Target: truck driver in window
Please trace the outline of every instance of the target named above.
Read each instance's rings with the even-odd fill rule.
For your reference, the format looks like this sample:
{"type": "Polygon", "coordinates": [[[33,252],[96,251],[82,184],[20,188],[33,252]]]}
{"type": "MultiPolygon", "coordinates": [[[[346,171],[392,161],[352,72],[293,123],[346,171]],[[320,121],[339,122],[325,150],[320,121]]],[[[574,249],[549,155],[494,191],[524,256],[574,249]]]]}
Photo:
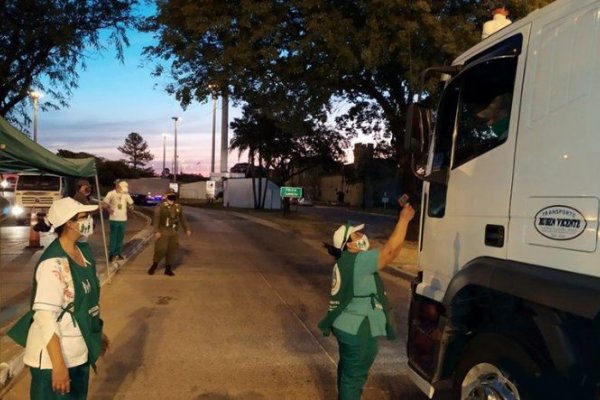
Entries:
{"type": "Polygon", "coordinates": [[[498,96],[494,97],[487,107],[478,113],[476,114],[479,118],[484,119],[494,135],[496,136],[498,141],[504,141],[508,135],[508,131],[510,115],[510,110],[512,99],[512,95],[509,93],[505,93],[498,96]]]}

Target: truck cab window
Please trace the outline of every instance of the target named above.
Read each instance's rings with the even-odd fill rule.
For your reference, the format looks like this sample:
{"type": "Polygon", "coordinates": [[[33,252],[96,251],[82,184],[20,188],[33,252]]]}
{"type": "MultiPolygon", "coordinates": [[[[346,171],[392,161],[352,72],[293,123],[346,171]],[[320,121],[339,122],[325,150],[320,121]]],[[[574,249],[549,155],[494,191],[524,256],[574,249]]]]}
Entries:
{"type": "MultiPolygon", "coordinates": [[[[460,86],[453,82],[446,88],[441,98],[436,123],[434,141],[432,171],[445,169],[449,170],[452,145],[456,116],[456,112],[460,91],[460,86]]],[[[440,183],[430,182],[428,206],[428,216],[440,218],[444,216],[446,200],[447,185],[440,183]]]]}
{"type": "MultiPolygon", "coordinates": [[[[509,131],[509,124],[518,57],[503,57],[485,61],[468,69],[451,81],[446,88],[440,101],[434,141],[432,171],[450,168],[450,161],[453,156],[452,167],[453,169],[499,146],[506,141],[509,131]],[[454,155],[451,154],[454,136],[454,155]]],[[[442,218],[445,212],[447,185],[431,182],[428,209],[428,216],[442,218]]]]}
{"type": "Polygon", "coordinates": [[[506,141],[509,131],[509,125],[516,71],[517,63],[517,57],[507,57],[484,62],[466,71],[461,78],[461,94],[458,108],[456,140],[452,169],[457,167],[499,146],[506,141]]]}

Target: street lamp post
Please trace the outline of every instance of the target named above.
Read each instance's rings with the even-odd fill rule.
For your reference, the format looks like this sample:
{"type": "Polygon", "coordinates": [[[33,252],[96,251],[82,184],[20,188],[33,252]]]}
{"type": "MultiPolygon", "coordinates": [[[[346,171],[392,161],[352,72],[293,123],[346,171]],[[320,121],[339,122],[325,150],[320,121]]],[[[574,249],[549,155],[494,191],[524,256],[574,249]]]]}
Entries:
{"type": "Polygon", "coordinates": [[[212,98],[213,102],[212,107],[212,142],[211,165],[211,173],[215,173],[215,152],[216,130],[216,115],[217,101],[217,97],[213,92],[212,98]]]}
{"type": "Polygon", "coordinates": [[[178,166],[177,155],[177,126],[178,122],[180,119],[180,117],[172,117],[172,120],[174,120],[174,178],[173,182],[176,183],[177,181],[177,170],[178,166]]]}
{"type": "Polygon", "coordinates": [[[29,94],[30,96],[33,100],[33,136],[34,142],[38,143],[37,142],[38,120],[37,115],[38,117],[38,99],[43,95],[39,92],[35,91],[31,91],[29,94]]]}
{"type": "Polygon", "coordinates": [[[228,98],[227,87],[222,91],[222,108],[221,131],[221,157],[220,161],[221,165],[221,173],[226,175],[228,171],[227,165],[228,161],[228,130],[229,126],[228,117],[228,98]]]}
{"type": "Polygon", "coordinates": [[[166,139],[169,135],[167,133],[163,133],[162,135],[163,139],[163,157],[162,170],[161,174],[164,173],[164,172],[166,168],[166,139]]]}
{"type": "Polygon", "coordinates": [[[213,173],[215,172],[215,157],[216,135],[216,117],[217,101],[217,97],[216,93],[217,85],[215,84],[211,84],[207,87],[212,91],[212,140],[211,163],[211,168],[210,172],[213,173]]]}

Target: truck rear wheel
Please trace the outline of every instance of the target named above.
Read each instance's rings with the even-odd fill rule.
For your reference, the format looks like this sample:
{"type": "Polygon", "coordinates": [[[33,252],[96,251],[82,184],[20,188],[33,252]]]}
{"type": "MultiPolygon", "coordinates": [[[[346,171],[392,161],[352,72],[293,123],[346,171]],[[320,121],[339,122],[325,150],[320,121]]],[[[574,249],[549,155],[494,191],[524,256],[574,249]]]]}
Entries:
{"type": "Polygon", "coordinates": [[[539,381],[540,369],[534,360],[516,343],[500,335],[494,334],[483,334],[472,340],[467,347],[453,377],[453,399],[458,400],[533,400],[541,398],[536,387],[539,381]]]}

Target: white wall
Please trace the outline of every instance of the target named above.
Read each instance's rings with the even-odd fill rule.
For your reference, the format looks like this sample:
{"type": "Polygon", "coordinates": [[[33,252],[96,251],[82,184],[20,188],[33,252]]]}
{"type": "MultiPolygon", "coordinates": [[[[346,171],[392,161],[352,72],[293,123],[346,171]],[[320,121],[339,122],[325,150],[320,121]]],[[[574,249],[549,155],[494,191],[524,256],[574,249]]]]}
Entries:
{"type": "Polygon", "coordinates": [[[206,181],[199,181],[201,182],[196,182],[184,184],[180,185],[180,198],[187,199],[206,199],[206,181]]]}
{"type": "MultiPolygon", "coordinates": [[[[254,208],[254,201],[252,183],[252,178],[245,178],[243,179],[230,179],[224,182],[224,205],[229,207],[246,208],[254,208]]],[[[264,178],[261,178],[262,182],[262,189],[264,190],[265,181],[268,183],[265,204],[265,209],[281,209],[280,187],[269,181],[264,178]]],[[[258,191],[259,178],[255,180],[256,190],[258,191]]]]}

